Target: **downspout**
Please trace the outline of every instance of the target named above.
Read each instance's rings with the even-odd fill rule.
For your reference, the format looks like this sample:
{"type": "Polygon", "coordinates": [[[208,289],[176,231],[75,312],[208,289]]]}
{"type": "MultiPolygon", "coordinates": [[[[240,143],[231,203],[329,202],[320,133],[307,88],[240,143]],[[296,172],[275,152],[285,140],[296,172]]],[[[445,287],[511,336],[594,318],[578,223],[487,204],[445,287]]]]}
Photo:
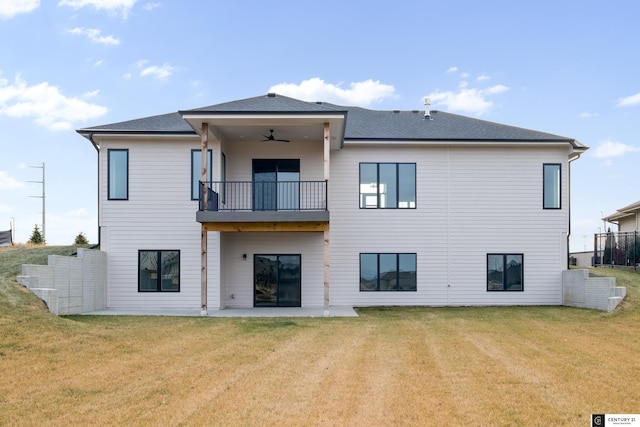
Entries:
{"type": "Polygon", "coordinates": [[[88,138],[96,150],[98,156],[97,167],[97,207],[98,205],[97,214],[97,230],[98,240],[97,244],[89,248],[93,249],[97,247],[100,247],[101,242],[100,221],[100,205],[99,201],[100,197],[100,166],[99,155],[100,149],[98,144],[93,138],[94,133],[90,132],[88,135],[88,138]]]}
{"type": "Polygon", "coordinates": [[[579,159],[582,153],[577,153],[577,155],[572,158],[570,157],[568,161],[568,222],[567,245],[567,252],[566,256],[567,270],[571,269],[570,268],[570,247],[571,225],[571,163],[576,160],[579,159]]]}

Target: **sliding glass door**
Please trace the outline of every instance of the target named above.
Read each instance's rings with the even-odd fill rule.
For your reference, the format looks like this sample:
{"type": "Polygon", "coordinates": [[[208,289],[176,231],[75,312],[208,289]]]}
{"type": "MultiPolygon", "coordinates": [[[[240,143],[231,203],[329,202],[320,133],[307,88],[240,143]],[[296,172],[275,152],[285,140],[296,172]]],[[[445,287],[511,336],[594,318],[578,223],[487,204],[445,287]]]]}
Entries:
{"type": "Polygon", "coordinates": [[[300,167],[300,163],[299,159],[289,159],[285,160],[271,159],[254,159],[253,162],[253,203],[253,210],[298,210],[300,197],[299,193],[300,167]]]}
{"type": "Polygon", "coordinates": [[[254,307],[301,307],[301,255],[254,255],[254,307]]]}

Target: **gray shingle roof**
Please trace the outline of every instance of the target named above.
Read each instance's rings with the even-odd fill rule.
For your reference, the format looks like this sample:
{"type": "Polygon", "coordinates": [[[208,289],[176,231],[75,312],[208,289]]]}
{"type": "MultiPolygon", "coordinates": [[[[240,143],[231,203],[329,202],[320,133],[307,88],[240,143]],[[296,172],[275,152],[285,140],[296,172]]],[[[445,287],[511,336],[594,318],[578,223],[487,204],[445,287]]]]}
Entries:
{"type": "Polygon", "coordinates": [[[572,144],[574,148],[586,149],[586,147],[574,139],[551,134],[433,110],[430,119],[424,117],[424,111],[420,110],[407,111],[373,110],[357,107],[346,107],[324,102],[307,102],[279,95],[275,96],[265,95],[172,113],[77,130],[80,134],[97,133],[169,133],[196,134],[182,117],[183,114],[231,114],[235,113],[278,114],[298,113],[321,114],[333,113],[346,114],[345,140],[370,140],[479,141],[542,142],[564,142],[572,144]]]}
{"type": "Polygon", "coordinates": [[[95,133],[187,133],[196,134],[193,130],[177,111],[173,113],[165,114],[109,124],[105,125],[95,126],[78,130],[77,132],[82,134],[95,133]]]}
{"type": "Polygon", "coordinates": [[[423,110],[401,111],[397,110],[391,111],[370,110],[357,107],[348,107],[348,118],[345,133],[345,139],[371,139],[378,140],[382,139],[399,140],[436,140],[449,141],[453,140],[466,141],[478,140],[489,141],[527,141],[570,142],[574,139],[551,134],[487,121],[439,111],[431,111],[431,118],[425,118],[423,110]]]}
{"type": "Polygon", "coordinates": [[[184,114],[193,113],[291,113],[327,113],[344,112],[344,107],[327,104],[301,101],[296,99],[280,95],[268,94],[267,95],[228,102],[220,104],[183,111],[180,112],[184,114]]]}

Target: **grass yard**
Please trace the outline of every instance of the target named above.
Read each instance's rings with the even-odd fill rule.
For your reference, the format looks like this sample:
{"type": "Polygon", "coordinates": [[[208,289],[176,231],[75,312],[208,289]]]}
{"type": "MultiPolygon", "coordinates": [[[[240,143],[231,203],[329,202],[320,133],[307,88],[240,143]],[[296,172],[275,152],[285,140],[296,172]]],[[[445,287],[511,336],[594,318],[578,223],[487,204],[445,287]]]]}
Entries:
{"type": "Polygon", "coordinates": [[[14,281],[20,264],[46,258],[45,252],[70,253],[72,247],[0,250],[0,425],[32,426],[36,425],[263,426],[590,426],[592,413],[640,413],[640,273],[605,269],[591,271],[596,274],[614,275],[628,291],[628,298],[615,313],[560,307],[403,308],[359,309],[360,318],[310,318],[252,319],[226,318],[73,316],[61,318],[50,315],[39,300],[14,281]]]}

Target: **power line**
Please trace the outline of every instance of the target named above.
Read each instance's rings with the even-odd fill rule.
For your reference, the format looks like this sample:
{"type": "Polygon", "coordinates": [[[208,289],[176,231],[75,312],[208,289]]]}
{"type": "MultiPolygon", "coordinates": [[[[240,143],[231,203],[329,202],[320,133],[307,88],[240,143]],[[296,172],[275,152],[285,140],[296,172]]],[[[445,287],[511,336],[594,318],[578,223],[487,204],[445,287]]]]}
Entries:
{"type": "Polygon", "coordinates": [[[42,186],[42,194],[39,196],[30,196],[28,197],[41,198],[42,200],[42,236],[43,242],[46,242],[45,231],[45,164],[43,161],[42,166],[28,166],[34,168],[42,168],[42,181],[27,181],[33,183],[40,183],[42,186]]]}

